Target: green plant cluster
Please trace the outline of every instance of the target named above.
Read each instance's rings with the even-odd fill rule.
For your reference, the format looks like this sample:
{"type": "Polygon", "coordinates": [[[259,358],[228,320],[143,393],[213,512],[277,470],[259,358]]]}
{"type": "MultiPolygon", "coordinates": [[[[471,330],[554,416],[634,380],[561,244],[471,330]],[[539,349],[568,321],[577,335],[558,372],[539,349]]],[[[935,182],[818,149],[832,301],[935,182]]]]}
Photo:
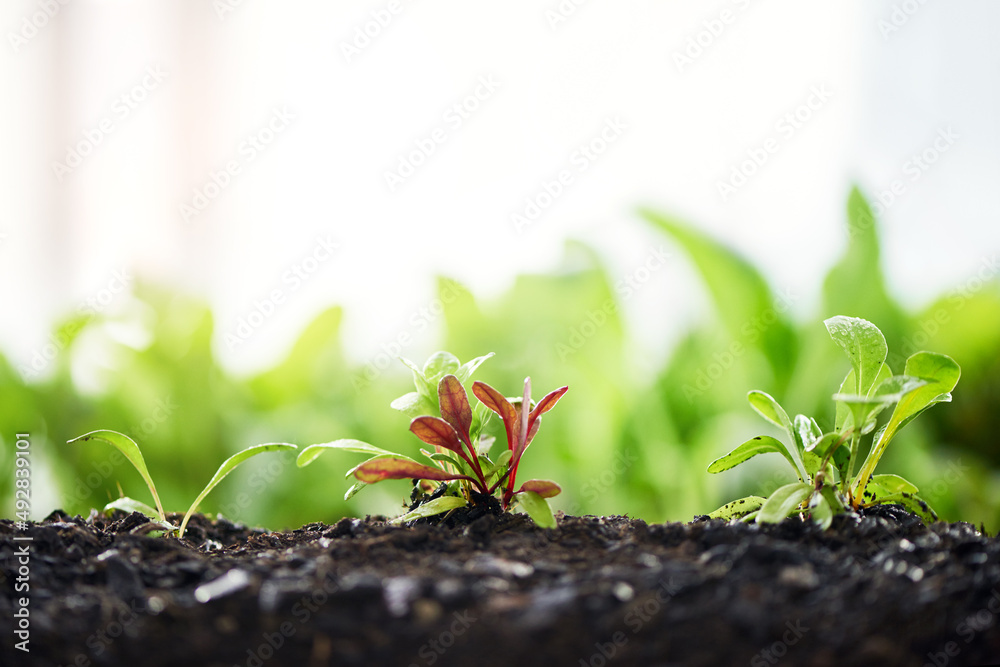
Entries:
{"type": "Polygon", "coordinates": [[[883,334],[876,326],[864,319],[839,316],[824,321],[829,334],[850,360],[851,368],[833,399],[837,409],[834,429],[824,433],[815,419],[799,414],[792,419],[775,399],[763,391],[750,391],[747,398],[755,411],[763,418],[786,432],[786,442],[766,435],[755,436],[707,467],[712,474],[728,470],[758,455],[773,452],[784,456],[799,480],[780,487],[768,497],[750,496],[727,504],[710,514],[714,518],[744,518],[772,524],[793,515],[806,515],[826,529],[835,515],[880,504],[899,504],[928,521],[937,521],[937,515],[917,493],[917,487],[896,474],[874,474],[874,469],[898,431],[926,409],[940,402],[950,402],[961,372],[957,362],[945,355],[921,350],[907,358],[904,374],[894,375],[886,361],[888,351],[883,334]],[[862,437],[874,431],[870,448],[856,475],[862,437]],[[890,406],[895,406],[887,422],[875,432],[880,414],[890,406]]]}

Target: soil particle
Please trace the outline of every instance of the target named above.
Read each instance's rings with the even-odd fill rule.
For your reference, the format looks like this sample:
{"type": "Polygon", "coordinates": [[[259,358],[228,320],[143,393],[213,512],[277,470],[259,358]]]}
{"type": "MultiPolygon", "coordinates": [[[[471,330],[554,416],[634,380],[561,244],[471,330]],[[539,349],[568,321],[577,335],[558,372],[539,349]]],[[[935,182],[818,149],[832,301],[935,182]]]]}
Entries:
{"type": "Polygon", "coordinates": [[[0,520],[0,627],[3,665],[205,665],[261,667],[268,665],[520,665],[838,665],[977,665],[1000,661],[1000,541],[962,523],[925,525],[896,506],[836,519],[828,532],[794,519],[769,527],[697,518],[690,523],[651,524],[625,517],[559,517],[559,528],[543,531],[521,515],[496,514],[490,507],[475,507],[405,527],[387,525],[382,518],[344,519],[333,525],[312,523],[290,532],[272,533],[196,514],[183,540],[148,532],[153,526],[140,514],[72,517],[58,511],[26,530],[30,543],[30,654],[13,649],[17,562],[13,523],[0,520]]]}

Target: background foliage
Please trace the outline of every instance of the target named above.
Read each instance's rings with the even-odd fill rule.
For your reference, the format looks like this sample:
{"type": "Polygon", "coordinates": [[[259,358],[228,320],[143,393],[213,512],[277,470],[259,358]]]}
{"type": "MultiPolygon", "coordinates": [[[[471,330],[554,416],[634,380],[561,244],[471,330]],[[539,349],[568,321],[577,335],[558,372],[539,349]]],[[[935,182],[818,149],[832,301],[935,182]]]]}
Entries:
{"type": "MultiPolygon", "coordinates": [[[[900,435],[878,468],[912,479],[943,518],[1000,528],[1000,454],[995,435],[1000,396],[1000,285],[987,257],[964,281],[918,312],[906,312],[889,293],[880,267],[877,225],[862,195],[854,190],[847,203],[848,248],[824,280],[821,310],[805,321],[793,321],[787,297],[774,292],[758,269],[718,241],[654,210],[639,213],[689,258],[712,298],[715,317],[686,332],[652,382],[638,381],[626,372],[626,331],[619,313],[621,297],[594,249],[571,243],[562,270],[546,275],[524,275],[500,298],[483,303],[454,282],[441,277],[444,333],[440,346],[465,360],[489,351],[498,353],[475,376],[513,395],[529,373],[538,394],[568,383],[571,388],[525,459],[523,476],[557,479],[565,492],[551,504],[570,513],[627,513],[650,521],[687,520],[746,494],[764,495],[790,480],[777,457],[763,457],[718,477],[705,473],[706,464],[752,435],[770,432],[745,403],[748,389],[764,389],[792,411],[832,418],[830,397],[848,370],[841,352],[829,339],[821,320],[840,313],[876,322],[887,338],[893,372],[901,372],[904,358],[920,348],[946,353],[958,361],[964,371],[952,404],[934,408],[900,435]]],[[[100,427],[119,430],[138,440],[167,511],[184,510],[224,458],[247,445],[275,441],[306,445],[349,436],[402,452],[419,447],[403,415],[389,408],[389,401],[410,389],[411,379],[401,364],[378,375],[345,359],[340,338],[342,311],[336,306],[320,314],[306,329],[282,363],[250,378],[224,373],[213,356],[214,317],[205,303],[189,296],[138,283],[133,294],[141,305],[127,321],[80,316],[63,323],[52,336],[63,347],[42,379],[27,377],[0,356],[0,439],[0,504],[6,517],[13,513],[12,435],[25,429],[32,434],[35,510],[43,514],[56,507],[84,514],[123,493],[148,503],[143,482],[127,463],[116,463],[110,447],[65,444],[68,439],[100,427]],[[98,392],[75,382],[74,362],[101,349],[113,360],[98,392]],[[121,330],[139,326],[147,340],[126,345],[121,330]]],[[[343,471],[358,461],[349,455],[329,455],[306,469],[296,469],[291,454],[258,457],[234,473],[203,503],[202,510],[278,529],[350,515],[397,512],[408,490],[403,483],[375,485],[345,504],[343,471]]]]}

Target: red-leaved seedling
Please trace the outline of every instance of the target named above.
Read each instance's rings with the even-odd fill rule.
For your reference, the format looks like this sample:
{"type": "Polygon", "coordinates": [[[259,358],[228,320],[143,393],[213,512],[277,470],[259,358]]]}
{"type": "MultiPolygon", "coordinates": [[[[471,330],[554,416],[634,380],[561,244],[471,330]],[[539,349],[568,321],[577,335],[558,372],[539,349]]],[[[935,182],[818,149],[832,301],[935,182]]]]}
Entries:
{"type": "Polygon", "coordinates": [[[525,379],[523,398],[516,407],[497,391],[485,383],[475,382],[473,386],[473,392],[486,407],[499,415],[504,424],[511,456],[507,476],[507,485],[502,498],[502,504],[505,509],[509,505],[513,495],[528,492],[537,493],[544,498],[556,495],[562,490],[555,483],[541,480],[531,480],[515,492],[514,489],[518,467],[522,456],[535,435],[540,425],[540,415],[552,409],[569,387],[565,386],[549,393],[531,409],[531,385],[530,377],[525,379]]]}
{"type": "Polygon", "coordinates": [[[545,480],[530,480],[515,491],[517,469],[521,458],[540,426],[540,415],[552,409],[569,387],[563,387],[547,394],[530,412],[522,408],[531,404],[531,389],[530,378],[525,378],[524,397],[515,405],[486,383],[476,382],[473,386],[474,393],[485,406],[499,415],[504,422],[510,454],[507,470],[491,485],[482,467],[480,457],[473,444],[469,431],[472,420],[472,412],[465,389],[455,375],[445,375],[438,386],[441,417],[423,416],[413,419],[409,429],[425,443],[433,445],[439,454],[449,451],[460,457],[465,466],[445,454],[446,460],[454,463],[454,467],[473,473],[451,472],[399,458],[390,457],[371,460],[358,467],[354,474],[358,480],[369,483],[392,479],[422,479],[440,481],[462,480],[471,483],[479,494],[490,495],[506,480],[506,486],[501,497],[502,508],[507,509],[515,495],[536,494],[541,499],[555,496],[562,490],[556,483],[545,480]]]}
{"type": "Polygon", "coordinates": [[[505,510],[518,503],[540,527],[555,527],[555,520],[546,499],[559,494],[561,489],[554,481],[530,480],[517,487],[516,478],[521,458],[539,428],[541,416],[552,409],[569,387],[563,387],[549,393],[531,409],[531,378],[525,378],[523,397],[509,400],[487,384],[475,382],[472,389],[482,404],[473,409],[463,383],[480,364],[493,354],[484,355],[463,365],[451,354],[439,351],[429,359],[422,369],[404,360],[413,371],[416,390],[394,401],[392,407],[413,416],[409,430],[426,444],[433,446],[433,451],[420,450],[433,464],[427,465],[361,441],[345,439],[309,446],[302,451],[297,462],[300,467],[312,463],[324,450],[337,449],[366,454],[371,458],[347,472],[358,481],[344,496],[349,498],[366,485],[390,479],[409,479],[418,482],[412,497],[415,503],[409,512],[393,521],[403,522],[455,510],[468,504],[496,505],[505,510]],[[484,432],[491,411],[500,415],[506,431],[507,448],[494,461],[488,454],[494,439],[484,432]],[[417,493],[423,493],[423,499],[418,500],[417,493]]]}

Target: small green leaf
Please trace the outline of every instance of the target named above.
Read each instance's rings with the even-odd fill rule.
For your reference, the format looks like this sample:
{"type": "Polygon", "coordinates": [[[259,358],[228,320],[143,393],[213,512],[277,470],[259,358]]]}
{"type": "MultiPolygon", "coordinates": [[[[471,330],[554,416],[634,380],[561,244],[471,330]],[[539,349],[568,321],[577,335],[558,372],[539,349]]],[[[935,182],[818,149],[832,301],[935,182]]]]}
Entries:
{"type": "Polygon", "coordinates": [[[936,512],[923,500],[914,494],[905,492],[891,493],[871,482],[866,489],[864,502],[859,506],[868,507],[876,505],[897,504],[901,505],[918,516],[927,523],[932,523],[938,520],[936,512]]]}
{"type": "Polygon", "coordinates": [[[391,402],[390,407],[403,413],[412,418],[433,413],[434,407],[430,402],[419,393],[414,391],[399,397],[391,402]]]}
{"type": "Polygon", "coordinates": [[[435,413],[437,410],[437,397],[436,382],[432,382],[418,366],[408,359],[399,356],[400,361],[412,370],[414,385],[418,394],[423,398],[427,400],[435,408],[430,412],[435,413]]]}
{"type": "Polygon", "coordinates": [[[939,402],[947,402],[951,400],[951,392],[957,384],[961,374],[960,366],[952,359],[946,355],[923,351],[914,354],[906,362],[905,375],[923,381],[923,384],[901,398],[887,426],[887,431],[883,436],[887,441],[894,437],[895,433],[926,409],[939,402]]]}
{"type": "Polygon", "coordinates": [[[490,450],[496,441],[496,438],[492,436],[482,436],[479,441],[476,449],[480,457],[487,456],[490,450]]]}
{"type": "Polygon", "coordinates": [[[422,374],[430,384],[436,385],[445,375],[457,373],[461,365],[457,357],[446,351],[438,351],[431,355],[426,362],[422,370],[422,374]]]}
{"type": "Polygon", "coordinates": [[[766,499],[758,496],[750,496],[733,501],[722,506],[708,515],[711,518],[729,520],[743,518],[752,513],[754,513],[762,507],[766,499]]]}
{"type": "Polygon", "coordinates": [[[506,469],[513,454],[513,452],[509,450],[504,450],[490,469],[486,471],[485,476],[488,481],[492,476],[502,474],[506,469]]]}
{"type": "Polygon", "coordinates": [[[349,439],[340,439],[335,441],[310,445],[304,448],[297,457],[296,463],[297,467],[303,467],[310,464],[327,450],[332,449],[371,455],[396,456],[393,453],[359,440],[349,439]]]}
{"type": "Polygon", "coordinates": [[[828,504],[835,514],[846,512],[848,506],[846,502],[846,498],[838,492],[837,488],[832,485],[825,485],[820,489],[820,493],[826,498],[828,504]]]}
{"type": "Polygon", "coordinates": [[[826,497],[821,494],[817,494],[812,497],[809,507],[809,511],[812,519],[821,529],[825,530],[831,525],[834,514],[833,510],[830,506],[826,497]]]}
{"type": "Polygon", "coordinates": [[[105,505],[104,511],[117,509],[128,513],[139,512],[152,519],[161,520],[156,510],[141,502],[128,497],[121,497],[105,505]]]}
{"type": "Polygon", "coordinates": [[[349,500],[361,490],[369,484],[359,481],[358,481],[352,485],[345,494],[344,498],[345,502],[349,500]]]}
{"type": "MultiPolygon", "coordinates": [[[[842,433],[853,427],[853,417],[847,403],[836,402],[835,431],[842,433]]],[[[841,385],[838,394],[851,394],[856,392],[856,376],[854,370],[851,368],[841,385]]]]}
{"type": "Polygon", "coordinates": [[[811,479],[814,478],[822,466],[823,458],[812,452],[803,452],[803,461],[805,469],[809,474],[811,479]]]}
{"type": "Polygon", "coordinates": [[[807,451],[811,451],[821,457],[825,457],[829,451],[835,447],[838,447],[847,441],[847,435],[837,432],[825,433],[820,439],[813,442],[811,446],[807,447],[807,451]]]}
{"type": "Polygon", "coordinates": [[[398,524],[432,516],[446,512],[466,506],[467,504],[464,498],[456,496],[443,496],[422,504],[413,510],[405,514],[390,520],[388,524],[398,524]]]}
{"type": "Polygon", "coordinates": [[[496,354],[491,352],[471,360],[462,365],[455,374],[460,382],[464,383],[468,381],[481,364],[496,354]]]}
{"type": "Polygon", "coordinates": [[[784,456],[794,468],[795,464],[791,459],[784,444],[770,436],[762,435],[751,439],[740,445],[729,453],[717,459],[710,464],[707,470],[710,473],[718,473],[732,468],[759,454],[774,452],[784,456]]]}
{"type": "Polygon", "coordinates": [[[802,414],[797,414],[793,421],[793,425],[799,437],[799,441],[802,445],[804,449],[809,450],[822,436],[822,432],[814,420],[802,414]]]}
{"type": "Polygon", "coordinates": [[[68,444],[93,440],[101,441],[111,445],[120,450],[133,465],[145,481],[154,499],[158,514],[158,518],[162,521],[166,520],[164,512],[154,484],[150,476],[138,445],[126,435],[110,430],[96,430],[68,441],[68,444]]]}
{"type": "Polygon", "coordinates": [[[537,493],[532,491],[524,491],[516,496],[521,506],[537,525],[542,528],[555,528],[557,524],[550,507],[545,499],[537,493]]]}
{"type": "Polygon", "coordinates": [[[870,484],[877,485],[888,493],[904,493],[915,494],[919,491],[917,487],[900,476],[893,474],[881,474],[872,476],[870,484]]]}
{"type": "Polygon", "coordinates": [[[926,383],[900,397],[887,424],[875,440],[871,449],[852,485],[852,495],[856,497],[859,491],[865,488],[888,444],[899,430],[928,408],[940,402],[951,401],[951,392],[957,384],[961,374],[960,366],[948,356],[931,352],[921,351],[912,355],[906,362],[904,374],[912,378],[916,378],[926,383]]]}
{"type": "Polygon", "coordinates": [[[777,523],[783,520],[791,514],[796,512],[797,508],[813,493],[814,489],[812,485],[807,483],[795,482],[778,488],[766,501],[759,511],[757,518],[757,523],[777,523]]]}
{"type": "Polygon", "coordinates": [[[793,424],[787,413],[773,397],[763,391],[753,390],[747,393],[748,400],[755,411],[771,423],[784,429],[788,435],[791,445],[782,445],[787,452],[787,456],[800,479],[804,480],[809,479],[802,462],[801,451],[801,446],[793,424]]]}
{"type": "Polygon", "coordinates": [[[268,443],[250,447],[232,456],[222,463],[218,470],[206,486],[196,498],[185,515],[180,526],[178,537],[183,537],[189,519],[205,496],[234,469],[247,460],[255,456],[266,452],[296,450],[296,445],[284,443],[268,443]]]}
{"type": "Polygon", "coordinates": [[[864,319],[842,316],[827,319],[824,323],[832,339],[845,351],[855,372],[856,384],[854,393],[866,396],[874,384],[887,355],[887,346],[884,336],[874,324],[864,319]]]}
{"type": "Polygon", "coordinates": [[[753,390],[747,393],[748,400],[755,411],[768,421],[782,429],[791,430],[791,421],[786,412],[775,399],[765,392],[757,390],[753,390]]]}

